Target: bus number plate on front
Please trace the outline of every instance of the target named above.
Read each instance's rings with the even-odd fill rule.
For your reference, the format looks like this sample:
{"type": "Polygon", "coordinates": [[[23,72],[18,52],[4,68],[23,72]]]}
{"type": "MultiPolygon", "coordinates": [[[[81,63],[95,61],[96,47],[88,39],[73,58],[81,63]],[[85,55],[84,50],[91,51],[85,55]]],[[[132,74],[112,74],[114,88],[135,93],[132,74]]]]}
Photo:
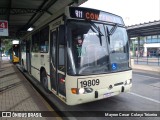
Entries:
{"type": "Polygon", "coordinates": [[[81,87],[88,87],[98,85],[100,84],[100,80],[98,79],[94,79],[92,80],[85,80],[80,82],[81,87]]]}

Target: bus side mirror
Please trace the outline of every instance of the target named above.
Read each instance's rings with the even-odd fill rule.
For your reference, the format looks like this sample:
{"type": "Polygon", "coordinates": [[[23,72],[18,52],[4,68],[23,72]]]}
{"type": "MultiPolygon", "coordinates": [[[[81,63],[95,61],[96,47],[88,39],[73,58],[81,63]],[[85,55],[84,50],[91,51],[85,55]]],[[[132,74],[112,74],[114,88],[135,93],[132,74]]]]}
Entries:
{"type": "Polygon", "coordinates": [[[59,28],[59,44],[61,45],[65,45],[65,26],[64,25],[60,25],[59,28]]]}

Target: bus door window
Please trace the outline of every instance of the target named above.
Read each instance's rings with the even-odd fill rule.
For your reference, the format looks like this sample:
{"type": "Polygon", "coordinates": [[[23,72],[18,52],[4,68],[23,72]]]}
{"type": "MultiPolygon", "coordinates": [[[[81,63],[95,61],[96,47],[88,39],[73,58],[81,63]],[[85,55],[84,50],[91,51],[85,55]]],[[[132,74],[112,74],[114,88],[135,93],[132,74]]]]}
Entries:
{"type": "Polygon", "coordinates": [[[64,45],[60,45],[59,48],[59,63],[58,68],[60,71],[65,72],[65,68],[64,70],[65,67],[65,64],[64,59],[65,61],[64,57],[65,57],[64,45]]]}
{"type": "Polygon", "coordinates": [[[57,41],[56,43],[57,37],[57,33],[56,28],[55,30],[51,32],[50,47],[50,56],[51,54],[50,59],[50,73],[51,77],[50,75],[51,83],[51,88],[55,91],[57,91],[57,77],[56,79],[57,71],[56,64],[56,60],[57,56],[56,58],[56,53],[57,49],[56,51],[57,41]]]}
{"type": "Polygon", "coordinates": [[[27,70],[30,74],[31,72],[31,35],[26,42],[26,58],[27,70]]]}
{"type": "Polygon", "coordinates": [[[59,93],[64,96],[65,96],[66,92],[65,91],[64,73],[65,69],[65,49],[64,45],[60,45],[60,44],[58,45],[57,33],[57,29],[51,33],[50,50],[50,56],[51,54],[50,61],[50,66],[51,84],[52,90],[53,88],[55,92],[56,90],[56,94],[60,94],[59,93]]]}
{"type": "Polygon", "coordinates": [[[61,95],[66,96],[65,81],[65,49],[64,45],[59,45],[59,53],[58,68],[58,72],[59,70],[58,75],[58,91],[61,95]]]}
{"type": "MultiPolygon", "coordinates": [[[[57,54],[58,52],[57,58],[58,56],[58,67],[57,65],[58,69],[58,93],[64,96],[66,96],[66,92],[65,81],[65,47],[64,43],[63,45],[59,42],[57,43],[59,43],[58,48],[57,46],[58,51],[57,54]]],[[[61,35],[60,30],[59,32],[59,36],[61,35]]],[[[60,37],[57,38],[59,38],[58,41],[59,41],[60,41],[60,37]]]]}

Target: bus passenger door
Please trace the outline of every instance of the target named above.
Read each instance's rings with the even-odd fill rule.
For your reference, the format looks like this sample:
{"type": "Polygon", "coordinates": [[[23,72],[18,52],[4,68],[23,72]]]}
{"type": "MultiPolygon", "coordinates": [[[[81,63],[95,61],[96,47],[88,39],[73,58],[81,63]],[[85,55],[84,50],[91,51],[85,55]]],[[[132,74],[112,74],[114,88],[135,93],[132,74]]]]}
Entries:
{"type": "Polygon", "coordinates": [[[26,41],[26,65],[28,73],[31,73],[31,58],[30,45],[30,41],[26,41]]]}
{"type": "Polygon", "coordinates": [[[57,29],[53,30],[55,31],[51,31],[50,42],[50,73],[51,87],[52,91],[56,92],[56,94],[58,94],[57,91],[57,66],[56,68],[57,62],[57,58],[56,60],[57,56],[56,58],[57,54],[57,29]]]}
{"type": "Polygon", "coordinates": [[[62,97],[66,97],[66,93],[65,80],[65,70],[66,72],[65,65],[65,60],[66,56],[64,55],[66,55],[65,44],[65,29],[64,25],[60,25],[58,31],[58,42],[57,59],[58,63],[57,61],[58,65],[57,63],[58,73],[58,77],[57,75],[58,79],[58,94],[64,96],[62,97]]]}
{"type": "Polygon", "coordinates": [[[62,94],[60,95],[66,96],[65,83],[65,74],[64,76],[65,70],[65,49],[64,45],[63,45],[58,42],[59,40],[58,33],[58,29],[55,30],[51,32],[50,47],[50,75],[51,83],[51,87],[54,92],[56,92],[57,95],[62,94]]]}
{"type": "Polygon", "coordinates": [[[57,56],[58,60],[58,90],[59,94],[64,95],[62,96],[66,96],[66,92],[65,81],[65,46],[60,44],[58,46],[58,58],[57,56]]]}

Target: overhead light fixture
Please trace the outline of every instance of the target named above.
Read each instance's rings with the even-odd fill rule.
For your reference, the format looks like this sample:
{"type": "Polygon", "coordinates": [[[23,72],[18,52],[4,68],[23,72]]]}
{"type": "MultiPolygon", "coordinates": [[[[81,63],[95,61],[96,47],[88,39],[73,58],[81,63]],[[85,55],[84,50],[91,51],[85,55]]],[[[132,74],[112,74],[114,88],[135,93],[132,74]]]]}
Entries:
{"type": "Polygon", "coordinates": [[[12,44],[19,44],[19,40],[14,40],[13,39],[12,44]]]}
{"type": "Polygon", "coordinates": [[[27,31],[32,31],[33,29],[33,27],[30,27],[30,29],[29,27],[27,31]]]}
{"type": "Polygon", "coordinates": [[[129,39],[133,40],[136,40],[138,38],[136,37],[134,37],[129,39]]]}

